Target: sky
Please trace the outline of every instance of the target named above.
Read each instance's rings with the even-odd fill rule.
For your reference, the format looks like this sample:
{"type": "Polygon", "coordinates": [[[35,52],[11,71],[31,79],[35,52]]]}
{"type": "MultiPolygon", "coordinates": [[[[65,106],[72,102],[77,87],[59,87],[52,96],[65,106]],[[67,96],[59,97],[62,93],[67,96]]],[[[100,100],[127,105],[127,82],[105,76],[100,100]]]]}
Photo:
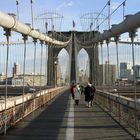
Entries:
{"type": "MultiPolygon", "coordinates": [[[[107,0],[33,0],[33,8],[34,18],[39,16],[40,14],[48,12],[55,12],[60,14],[63,15],[64,18],[62,19],[61,30],[71,30],[72,28],[72,21],[74,20],[76,24],[76,30],[81,30],[82,26],[81,28],[80,18],[79,17],[86,13],[91,12],[97,12],[99,13],[103,7],[104,7],[107,2],[107,0]]],[[[31,9],[30,0],[19,0],[19,20],[25,22],[31,23],[31,9]]],[[[1,0],[0,5],[0,11],[8,13],[17,13],[16,0],[1,0]]],[[[140,0],[127,0],[126,2],[125,15],[129,14],[133,14],[139,11],[140,10],[139,6],[140,4],[140,0]]],[[[116,22],[119,22],[122,17],[122,7],[116,12],[115,17],[114,19],[112,16],[112,20],[116,22]]],[[[125,0],[111,0],[111,11],[112,11],[120,4],[125,0]]],[[[107,14],[107,7],[104,11],[104,14],[107,14]]]]}
{"type": "MultiPolygon", "coordinates": [[[[95,12],[99,13],[103,8],[106,4],[108,0],[33,0],[33,5],[34,24],[34,28],[40,29],[41,32],[45,32],[44,20],[39,20],[39,17],[42,17],[42,14],[44,14],[48,17],[50,16],[49,13],[56,13],[58,17],[52,21],[53,20],[47,19],[48,24],[48,30],[52,30],[52,24],[54,24],[54,28],[55,30],[66,31],[73,30],[73,22],[74,20],[76,26],[74,30],[88,30],[89,28],[90,21],[88,20],[82,20],[82,17],[88,13],[95,12]]],[[[25,23],[31,23],[31,7],[30,0],[19,0],[19,6],[18,4],[19,12],[19,21],[21,21],[25,23]]],[[[1,0],[0,3],[0,11],[2,12],[9,13],[13,13],[17,14],[17,9],[16,0],[1,0]]],[[[127,0],[126,2],[125,11],[125,15],[132,14],[134,14],[140,11],[140,0],[127,0]]],[[[121,22],[123,18],[123,9],[121,6],[117,11],[116,13],[111,16],[111,24],[116,24],[121,22]]],[[[84,50],[82,50],[79,55],[80,67],[80,69],[85,69],[85,65],[87,62],[88,57],[84,50]]],[[[67,55],[66,51],[61,51],[60,55],[59,53],[60,62],[62,66],[63,72],[65,68],[66,70],[66,65],[62,65],[66,62],[66,58],[64,62],[64,57],[65,59],[67,55]]],[[[119,5],[125,0],[111,0],[111,12],[119,5]]],[[[12,37],[13,40],[20,39],[21,39],[21,35],[14,33],[14,37],[12,37]]],[[[5,37],[3,35],[2,28],[0,28],[0,32],[1,36],[0,41],[5,41],[5,37]]],[[[104,15],[107,15],[108,11],[107,7],[103,12],[104,15]]],[[[12,60],[14,57],[14,53],[11,57],[12,60]]],[[[100,26],[105,29],[108,26],[104,27],[100,26]]],[[[30,52],[33,49],[29,49],[30,52]]],[[[2,53],[1,57],[4,55],[2,53]]],[[[28,59],[30,60],[30,56],[28,59]]],[[[67,60],[68,62],[68,58],[67,56],[67,60]]]]}

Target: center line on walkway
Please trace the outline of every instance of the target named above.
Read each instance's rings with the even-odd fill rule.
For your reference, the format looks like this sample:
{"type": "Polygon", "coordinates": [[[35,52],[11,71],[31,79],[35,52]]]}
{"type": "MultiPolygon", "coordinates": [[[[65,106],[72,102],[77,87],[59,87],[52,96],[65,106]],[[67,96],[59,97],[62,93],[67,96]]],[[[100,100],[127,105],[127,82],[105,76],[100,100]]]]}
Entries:
{"type": "Polygon", "coordinates": [[[70,103],[68,117],[67,125],[66,134],[66,140],[74,140],[74,102],[71,97],[70,95],[70,103]]]}

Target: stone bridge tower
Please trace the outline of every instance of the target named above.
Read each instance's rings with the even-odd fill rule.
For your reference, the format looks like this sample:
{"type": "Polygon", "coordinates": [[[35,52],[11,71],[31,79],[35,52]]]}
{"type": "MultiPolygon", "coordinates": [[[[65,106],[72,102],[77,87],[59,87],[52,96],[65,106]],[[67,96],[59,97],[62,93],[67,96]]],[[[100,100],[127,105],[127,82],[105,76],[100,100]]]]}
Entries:
{"type": "MultiPolygon", "coordinates": [[[[96,44],[85,45],[84,42],[89,36],[89,33],[92,38],[95,34],[95,32],[92,32],[92,35],[91,32],[83,32],[71,31],[69,32],[62,32],[63,35],[68,37],[72,39],[71,40],[68,45],[64,47],[56,46],[49,44],[48,45],[48,62],[47,71],[48,69],[47,78],[47,84],[48,86],[52,86],[55,85],[55,76],[56,78],[55,69],[55,61],[57,61],[59,52],[64,48],[65,48],[69,55],[69,62],[70,74],[69,72],[70,77],[69,81],[70,83],[75,82],[79,82],[78,79],[78,74],[77,57],[79,52],[83,47],[87,53],[89,57],[89,81],[90,81],[96,85],[98,85],[98,78],[99,66],[98,49],[98,45],[96,44]],[[84,35],[84,39],[83,37],[84,35]]],[[[57,37],[56,39],[58,39],[57,37]]]]}

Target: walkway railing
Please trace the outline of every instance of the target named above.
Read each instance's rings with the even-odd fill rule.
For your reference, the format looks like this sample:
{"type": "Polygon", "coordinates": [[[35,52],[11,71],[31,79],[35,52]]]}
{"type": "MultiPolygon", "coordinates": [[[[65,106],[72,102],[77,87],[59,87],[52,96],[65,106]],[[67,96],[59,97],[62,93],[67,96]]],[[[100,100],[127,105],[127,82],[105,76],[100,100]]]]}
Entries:
{"type": "Polygon", "coordinates": [[[5,105],[4,101],[1,100],[0,103],[0,133],[2,133],[7,129],[12,126],[19,121],[40,107],[44,105],[50,101],[55,97],[61,93],[62,93],[63,89],[64,91],[65,89],[64,87],[60,87],[58,88],[43,90],[33,94],[34,93],[30,93],[23,96],[14,97],[7,100],[7,108],[5,112],[5,105]]]}
{"type": "Polygon", "coordinates": [[[140,101],[138,100],[135,101],[134,99],[121,96],[117,94],[113,94],[108,92],[104,92],[100,90],[99,89],[96,93],[95,98],[96,102],[106,111],[121,125],[130,133],[137,138],[139,138],[140,136],[140,101]]]}

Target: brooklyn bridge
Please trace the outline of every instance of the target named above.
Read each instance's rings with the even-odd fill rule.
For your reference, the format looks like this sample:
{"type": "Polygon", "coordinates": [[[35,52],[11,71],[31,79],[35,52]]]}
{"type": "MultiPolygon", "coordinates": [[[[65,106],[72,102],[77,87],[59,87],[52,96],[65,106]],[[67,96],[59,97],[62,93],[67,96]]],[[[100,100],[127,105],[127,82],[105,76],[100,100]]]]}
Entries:
{"type": "MultiPolygon", "coordinates": [[[[132,11],[135,13],[128,13],[130,4],[139,5],[138,0],[131,2],[127,0],[121,1],[109,0],[106,2],[97,3],[100,10],[94,12],[92,11],[81,14],[79,18],[81,23],[82,29],[80,29],[76,19],[71,19],[70,25],[66,20],[62,26],[62,19],[65,17],[57,12],[48,11],[43,13],[36,13],[43,8],[45,4],[42,0],[39,2],[31,0],[28,3],[17,0],[1,2],[0,11],[0,71],[0,140],[7,140],[71,140],[133,140],[140,139],[140,49],[139,47],[140,43],[139,39],[140,15],[140,11],[132,11]],[[70,95],[70,85],[77,82],[85,88],[88,82],[92,82],[96,89],[93,106],[88,109],[85,105],[85,97],[84,93],[80,95],[79,105],[77,107],[70,95]],[[25,8],[29,13],[30,23],[24,23],[25,19],[21,17],[24,12],[28,18],[25,8]],[[71,26],[69,30],[67,24],[71,26]],[[119,21],[118,16],[121,16],[119,21]]],[[[57,6],[56,10],[65,9],[71,7],[77,4],[79,9],[82,3],[87,3],[80,1],[80,4],[73,1],[64,1],[61,5],[57,6]]],[[[94,2],[89,0],[86,5],[94,5],[94,2]]],[[[57,5],[53,3],[48,2],[48,4],[57,5]]]]}

